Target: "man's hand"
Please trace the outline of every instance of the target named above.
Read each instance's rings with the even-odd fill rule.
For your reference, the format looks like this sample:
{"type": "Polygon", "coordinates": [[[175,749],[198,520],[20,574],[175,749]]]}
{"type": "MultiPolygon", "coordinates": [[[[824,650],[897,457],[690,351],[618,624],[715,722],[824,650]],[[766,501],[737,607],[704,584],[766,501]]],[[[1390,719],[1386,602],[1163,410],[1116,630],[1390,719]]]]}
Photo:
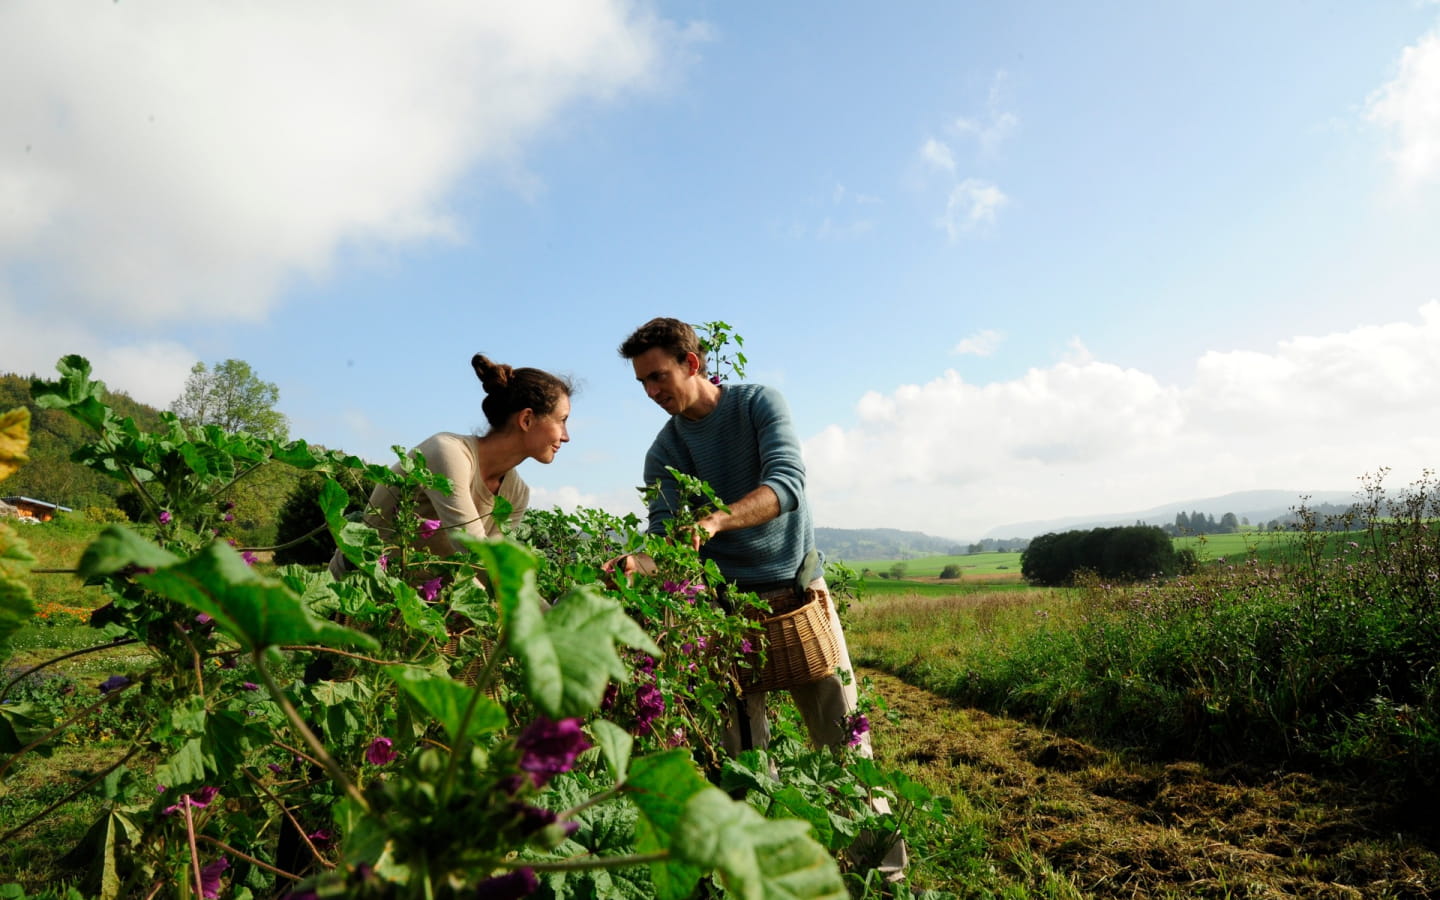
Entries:
{"type": "Polygon", "coordinates": [[[602,564],[601,569],[607,585],[612,588],[616,587],[614,576],[617,568],[625,578],[628,585],[636,574],[649,575],[655,575],[658,571],[653,558],[646,553],[633,553],[615,557],[602,564]]]}

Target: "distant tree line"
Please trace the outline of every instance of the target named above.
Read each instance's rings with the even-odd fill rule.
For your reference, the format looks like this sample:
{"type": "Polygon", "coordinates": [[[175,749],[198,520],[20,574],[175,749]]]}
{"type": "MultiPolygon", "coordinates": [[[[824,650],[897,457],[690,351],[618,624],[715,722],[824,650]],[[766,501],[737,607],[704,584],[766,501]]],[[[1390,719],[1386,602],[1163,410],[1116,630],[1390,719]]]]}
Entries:
{"type": "Polygon", "coordinates": [[[1032,539],[1021,557],[1021,573],[1028,583],[1043,586],[1060,586],[1072,583],[1079,572],[1089,571],[1108,581],[1137,581],[1159,576],[1171,576],[1194,567],[1193,551],[1176,551],[1168,534],[1159,526],[1135,525],[1046,534],[1032,539]]]}
{"type": "Polygon", "coordinates": [[[1030,538],[1016,538],[1000,539],[986,538],[976,542],[969,544],[964,553],[971,555],[989,552],[1022,552],[1027,548],[1030,542],[1030,538]]]}

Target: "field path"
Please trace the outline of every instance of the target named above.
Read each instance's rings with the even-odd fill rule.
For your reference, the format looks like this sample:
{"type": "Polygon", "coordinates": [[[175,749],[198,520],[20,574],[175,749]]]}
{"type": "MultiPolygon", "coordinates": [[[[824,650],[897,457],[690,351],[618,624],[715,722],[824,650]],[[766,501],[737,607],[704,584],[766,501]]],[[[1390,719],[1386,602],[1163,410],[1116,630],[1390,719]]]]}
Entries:
{"type": "MultiPolygon", "coordinates": [[[[882,672],[860,670],[891,713],[872,716],[877,757],[931,785],[952,784],[957,805],[969,804],[985,824],[991,861],[1012,881],[1039,889],[1049,874],[1053,886],[1034,895],[1109,898],[1388,898],[1440,896],[1440,871],[1434,798],[1404,804],[1378,802],[1357,788],[1303,774],[1210,769],[1196,762],[1141,763],[1019,721],[960,706],[882,672]],[[1056,877],[1074,889],[1054,891],[1056,877]]],[[[956,891],[961,885],[917,884],[956,891]]]]}

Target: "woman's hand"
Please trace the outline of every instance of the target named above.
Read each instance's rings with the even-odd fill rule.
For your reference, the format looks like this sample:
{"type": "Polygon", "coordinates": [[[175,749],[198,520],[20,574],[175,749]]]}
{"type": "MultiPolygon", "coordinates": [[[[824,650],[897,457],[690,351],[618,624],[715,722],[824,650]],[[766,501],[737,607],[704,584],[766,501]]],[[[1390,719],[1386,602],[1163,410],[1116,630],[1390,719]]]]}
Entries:
{"type": "Polygon", "coordinates": [[[650,555],[643,553],[633,553],[615,557],[602,564],[601,569],[607,585],[613,588],[617,586],[614,580],[614,575],[617,569],[625,578],[628,585],[636,574],[654,576],[658,571],[654,560],[650,555]]]}

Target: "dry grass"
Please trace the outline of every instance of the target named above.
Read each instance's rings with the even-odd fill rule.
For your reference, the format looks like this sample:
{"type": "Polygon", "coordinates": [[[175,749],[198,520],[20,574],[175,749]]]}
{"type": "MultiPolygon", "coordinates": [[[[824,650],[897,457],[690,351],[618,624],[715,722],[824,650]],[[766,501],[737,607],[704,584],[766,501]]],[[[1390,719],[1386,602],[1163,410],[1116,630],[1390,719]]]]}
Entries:
{"type": "MultiPolygon", "coordinates": [[[[1193,762],[1145,763],[1018,721],[959,706],[886,674],[865,672],[892,714],[873,731],[877,756],[954,799],[962,815],[974,817],[985,828],[999,883],[985,889],[1004,895],[1064,898],[1419,898],[1440,893],[1440,860],[1434,828],[1417,830],[1402,802],[1370,796],[1360,787],[1303,774],[1208,768],[1193,762]]],[[[925,869],[922,861],[915,883],[972,896],[978,889],[972,878],[954,878],[925,869]]]]}

